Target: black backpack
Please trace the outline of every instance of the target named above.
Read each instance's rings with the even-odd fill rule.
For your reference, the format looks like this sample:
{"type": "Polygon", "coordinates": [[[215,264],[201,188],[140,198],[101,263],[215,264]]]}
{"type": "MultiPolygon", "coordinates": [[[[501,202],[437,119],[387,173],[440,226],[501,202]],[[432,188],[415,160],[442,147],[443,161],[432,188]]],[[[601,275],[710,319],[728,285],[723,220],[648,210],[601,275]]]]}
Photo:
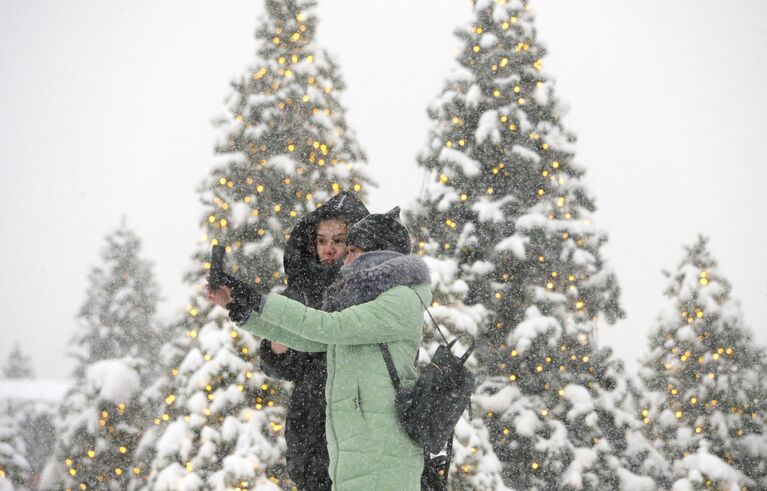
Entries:
{"type": "Polygon", "coordinates": [[[454,429],[461,415],[470,406],[470,397],[474,387],[474,375],[463,365],[476,347],[474,339],[470,334],[461,335],[449,343],[424,304],[426,311],[446,344],[438,347],[430,363],[421,373],[413,387],[404,389],[400,385],[400,380],[387,346],[384,342],[379,345],[396,393],[395,406],[400,424],[411,439],[424,449],[424,469],[421,481],[421,489],[425,491],[439,491],[446,488],[448,474],[452,452],[452,445],[454,429]],[[470,346],[461,357],[453,355],[451,349],[460,338],[470,338],[470,346]],[[432,458],[430,454],[437,454],[446,448],[446,454],[432,458]]]}

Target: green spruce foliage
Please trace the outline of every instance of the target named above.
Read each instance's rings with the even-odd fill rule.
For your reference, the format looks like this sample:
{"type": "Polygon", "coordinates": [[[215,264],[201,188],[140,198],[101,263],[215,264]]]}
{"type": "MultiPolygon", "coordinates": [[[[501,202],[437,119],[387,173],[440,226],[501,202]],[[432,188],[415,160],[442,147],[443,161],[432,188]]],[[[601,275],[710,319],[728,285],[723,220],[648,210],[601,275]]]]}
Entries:
{"type": "Polygon", "coordinates": [[[30,358],[22,352],[18,344],[16,344],[7,359],[2,369],[2,378],[11,379],[30,379],[34,378],[34,372],[31,366],[30,358]]]}
{"type": "Polygon", "coordinates": [[[140,403],[140,390],[157,375],[152,363],[156,358],[162,338],[154,318],[159,291],[153,276],[150,263],[140,257],[140,239],[124,225],[107,237],[100,264],[92,269],[85,301],[79,313],[80,324],[71,342],[73,355],[77,361],[74,374],[74,382],[63,403],[54,453],[46,469],[41,488],[47,490],[76,489],[94,489],[117,490],[126,489],[130,476],[137,472],[132,465],[132,456],[148,422],[147,407],[140,403]]]}
{"type": "Polygon", "coordinates": [[[257,50],[255,61],[234,84],[225,115],[216,120],[222,135],[215,147],[215,163],[210,175],[199,188],[205,211],[201,219],[205,238],[187,278],[197,289],[176,329],[177,337],[163,347],[162,360],[166,373],[145,395],[157,409],[154,425],[142,444],[142,462],[150,462],[149,483],[151,489],[161,490],[189,486],[202,489],[270,487],[292,488],[285,471],[283,430],[286,396],[284,384],[266,378],[259,370],[256,355],[257,341],[247,333],[235,330],[221,310],[212,309],[202,295],[211,244],[224,245],[228,270],[262,292],[283,289],[286,281],[282,267],[283,250],[292,228],[302,216],[343,190],[364,196],[369,181],[363,174],[364,156],[347,124],[338,96],[345,87],[332,58],[314,42],[317,21],[312,0],[267,0],[265,15],[256,32],[257,50]]]}
{"type": "Polygon", "coordinates": [[[649,392],[642,413],[648,435],[672,466],[670,473],[664,476],[665,485],[670,486],[680,481],[697,489],[708,488],[718,489],[744,485],[748,489],[761,489],[767,487],[767,398],[765,350],[754,344],[752,333],[744,324],[738,303],[731,296],[731,286],[723,275],[708,248],[707,238],[700,236],[694,245],[685,248],[685,257],[674,272],[665,272],[669,283],[664,293],[667,299],[650,334],[648,355],[643,360],[640,375],[649,392]]]}
{"type": "MultiPolygon", "coordinates": [[[[463,42],[455,67],[438,99],[428,109],[433,122],[427,146],[417,160],[433,176],[408,218],[417,237],[418,250],[437,273],[434,311],[455,335],[465,331],[478,335],[477,370],[482,381],[477,398],[492,448],[473,447],[500,459],[504,484],[517,489],[596,488],[651,488],[655,484],[641,470],[650,449],[641,434],[641,423],[631,415],[634,398],[621,363],[614,359],[609,349],[600,349],[595,342],[597,326],[623,317],[616,278],[602,257],[601,249],[608,238],[591,222],[596,203],[583,182],[584,169],[574,161],[574,136],[561,124],[562,108],[554,94],[552,79],[543,71],[544,48],[537,39],[530,7],[521,0],[474,0],[471,20],[456,33],[463,42]],[[438,278],[451,275],[455,279],[447,282],[438,278]]],[[[475,482],[487,474],[470,465],[456,468],[475,482]]]]}

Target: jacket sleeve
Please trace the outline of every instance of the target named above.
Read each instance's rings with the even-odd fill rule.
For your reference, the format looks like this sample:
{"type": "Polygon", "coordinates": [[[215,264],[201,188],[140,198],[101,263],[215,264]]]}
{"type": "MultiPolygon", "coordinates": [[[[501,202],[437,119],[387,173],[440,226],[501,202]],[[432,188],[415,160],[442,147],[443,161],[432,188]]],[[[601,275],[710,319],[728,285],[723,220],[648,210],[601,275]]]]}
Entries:
{"type": "Polygon", "coordinates": [[[259,353],[260,367],[267,376],[273,378],[291,381],[295,381],[300,375],[299,360],[296,359],[298,354],[295,350],[289,349],[286,353],[280,354],[274,353],[271,349],[271,341],[264,339],[259,348],[259,353]]]}
{"type": "Polygon", "coordinates": [[[309,308],[298,302],[273,294],[267,296],[260,315],[253,315],[242,327],[256,335],[277,341],[292,347],[290,343],[300,339],[311,343],[347,345],[371,344],[404,340],[413,340],[417,342],[420,338],[422,325],[422,310],[417,295],[411,288],[400,286],[389,290],[378,296],[375,300],[348,308],[342,311],[329,313],[309,308]]]}
{"type": "MultiPolygon", "coordinates": [[[[262,321],[259,315],[253,313],[245,323],[239,325],[240,328],[253,334],[267,339],[271,341],[278,342],[285,345],[294,350],[304,352],[327,352],[327,344],[307,339],[281,328],[262,321]]],[[[275,297],[285,298],[276,294],[275,297]]],[[[299,305],[303,305],[298,302],[294,302],[299,305]]]]}

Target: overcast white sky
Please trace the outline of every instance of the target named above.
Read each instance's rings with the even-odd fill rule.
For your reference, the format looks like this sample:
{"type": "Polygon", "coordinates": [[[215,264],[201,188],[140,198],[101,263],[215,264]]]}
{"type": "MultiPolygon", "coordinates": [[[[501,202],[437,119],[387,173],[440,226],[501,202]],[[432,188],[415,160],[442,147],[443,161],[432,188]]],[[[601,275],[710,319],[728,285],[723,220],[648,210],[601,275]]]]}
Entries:
{"type": "MultiPolygon", "coordinates": [[[[181,280],[201,234],[198,224],[202,210],[195,189],[209,171],[215,134],[209,120],[222,113],[230,82],[252,61],[255,48],[253,36],[262,1],[141,0],[104,2],[99,0],[0,0],[0,201],[6,221],[0,229],[0,364],[17,341],[32,358],[39,377],[67,378],[73,365],[63,354],[76,324],[75,313],[84,299],[87,272],[97,261],[104,235],[117,227],[123,215],[144,240],[144,255],[152,260],[163,291],[162,316],[169,319],[183,308],[191,290],[181,280]]],[[[550,51],[543,68],[557,80],[557,95],[572,108],[564,123],[578,135],[577,161],[587,168],[586,180],[597,199],[595,222],[611,235],[603,253],[619,276],[627,319],[602,331],[600,338],[631,366],[646,347],[646,334],[658,311],[665,282],[660,270],[678,266],[684,244],[690,244],[700,231],[712,237],[710,245],[743,308],[745,320],[762,344],[767,343],[767,262],[763,256],[767,239],[767,204],[763,191],[767,178],[764,136],[767,129],[767,3],[759,0],[716,1],[710,0],[540,0],[533,2],[540,40],[550,51]]],[[[369,161],[369,172],[381,187],[371,192],[370,209],[379,211],[410,202],[419,191],[423,173],[415,167],[415,155],[425,142],[428,125],[425,107],[439,93],[458,46],[452,30],[468,19],[470,8],[466,0],[319,0],[319,42],[336,57],[348,88],[342,99],[369,161]]]]}

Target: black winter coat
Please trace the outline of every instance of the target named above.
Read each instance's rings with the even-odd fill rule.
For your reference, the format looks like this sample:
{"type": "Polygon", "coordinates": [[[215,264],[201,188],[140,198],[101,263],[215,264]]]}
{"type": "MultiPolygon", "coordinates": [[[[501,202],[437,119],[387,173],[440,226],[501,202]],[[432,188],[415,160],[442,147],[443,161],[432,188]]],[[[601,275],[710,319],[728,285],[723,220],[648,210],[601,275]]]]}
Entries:
{"type": "MultiPolygon", "coordinates": [[[[276,354],[271,351],[271,342],[263,340],[259,349],[261,368],[267,376],[290,381],[294,383],[286,418],[285,435],[287,446],[287,469],[290,477],[300,490],[315,491],[331,490],[332,484],[328,471],[329,460],[325,429],[325,387],[327,372],[325,353],[305,353],[290,349],[284,354],[276,354]]],[[[339,219],[350,225],[368,215],[368,209],[351,193],[342,193],[330,199],[321,207],[302,218],[294,228],[286,246],[284,257],[284,266],[289,286],[283,294],[312,308],[321,308],[324,291],[336,279],[341,264],[329,266],[320,264],[316,251],[317,227],[320,221],[328,219],[339,219]]]]}

